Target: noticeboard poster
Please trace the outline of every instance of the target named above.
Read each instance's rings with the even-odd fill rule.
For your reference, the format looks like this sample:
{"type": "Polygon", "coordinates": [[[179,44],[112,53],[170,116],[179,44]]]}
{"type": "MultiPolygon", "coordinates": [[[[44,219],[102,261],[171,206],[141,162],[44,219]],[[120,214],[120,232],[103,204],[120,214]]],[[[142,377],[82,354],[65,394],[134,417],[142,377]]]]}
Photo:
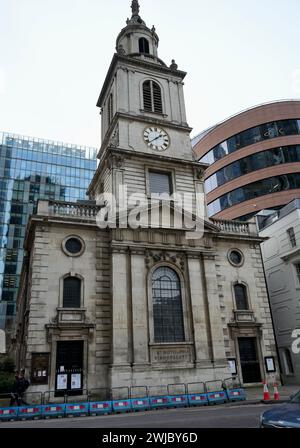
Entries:
{"type": "Polygon", "coordinates": [[[228,359],[228,363],[230,371],[232,375],[236,375],[237,373],[236,359],[234,358],[230,358],[232,359],[228,359]]]}
{"type": "Polygon", "coordinates": [[[49,369],[50,363],[50,354],[48,353],[32,353],[31,366],[31,383],[34,384],[48,384],[49,369]]]}
{"type": "Polygon", "coordinates": [[[265,357],[265,361],[266,369],[267,373],[272,373],[276,372],[275,361],[273,356],[269,357],[265,357]]]}
{"type": "Polygon", "coordinates": [[[57,374],[57,390],[63,390],[67,389],[67,374],[57,374]]]}
{"type": "Polygon", "coordinates": [[[76,374],[72,374],[71,379],[71,389],[81,389],[81,374],[79,373],[74,373],[76,374]]]}

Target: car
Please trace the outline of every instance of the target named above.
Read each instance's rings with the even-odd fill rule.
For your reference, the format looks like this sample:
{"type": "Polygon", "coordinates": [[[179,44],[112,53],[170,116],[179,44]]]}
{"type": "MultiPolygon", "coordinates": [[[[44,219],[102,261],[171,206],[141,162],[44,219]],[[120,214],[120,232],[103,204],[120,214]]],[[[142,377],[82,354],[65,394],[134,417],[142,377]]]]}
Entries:
{"type": "Polygon", "coordinates": [[[300,391],[291,397],[289,401],[283,405],[278,405],[266,411],[261,415],[260,420],[260,428],[300,428],[300,391]]]}

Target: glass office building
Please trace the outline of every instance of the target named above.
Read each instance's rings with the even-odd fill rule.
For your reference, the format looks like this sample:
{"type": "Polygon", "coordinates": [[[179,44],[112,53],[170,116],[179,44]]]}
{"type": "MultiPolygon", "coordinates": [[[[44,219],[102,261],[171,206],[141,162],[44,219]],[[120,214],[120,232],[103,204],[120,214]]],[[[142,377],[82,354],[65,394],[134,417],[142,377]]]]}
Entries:
{"type": "Polygon", "coordinates": [[[300,197],[300,100],[284,100],[265,104],[246,110],[199,134],[193,141],[193,149],[200,161],[208,164],[205,174],[205,188],[209,217],[220,219],[232,219],[247,220],[263,209],[280,209],[293,200],[300,197]]]}
{"type": "Polygon", "coordinates": [[[86,192],[97,166],[96,149],[6,133],[0,133],[0,328],[8,330],[12,328],[14,321],[17,292],[24,254],[23,245],[26,227],[29,215],[35,212],[38,199],[67,201],[74,202],[87,199],[86,192]]]}

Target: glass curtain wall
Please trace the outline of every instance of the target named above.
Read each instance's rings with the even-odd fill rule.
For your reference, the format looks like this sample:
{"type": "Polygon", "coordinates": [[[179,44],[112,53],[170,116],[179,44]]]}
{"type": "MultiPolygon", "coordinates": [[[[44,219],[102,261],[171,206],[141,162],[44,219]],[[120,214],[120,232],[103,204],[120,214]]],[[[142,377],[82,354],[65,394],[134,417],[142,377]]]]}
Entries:
{"type": "Polygon", "coordinates": [[[86,191],[96,169],[96,149],[33,138],[12,134],[0,133],[0,303],[3,303],[0,307],[0,321],[2,328],[6,320],[6,328],[11,328],[14,321],[16,298],[24,253],[23,246],[26,227],[29,215],[35,212],[38,199],[68,201],[87,200],[86,191]]]}

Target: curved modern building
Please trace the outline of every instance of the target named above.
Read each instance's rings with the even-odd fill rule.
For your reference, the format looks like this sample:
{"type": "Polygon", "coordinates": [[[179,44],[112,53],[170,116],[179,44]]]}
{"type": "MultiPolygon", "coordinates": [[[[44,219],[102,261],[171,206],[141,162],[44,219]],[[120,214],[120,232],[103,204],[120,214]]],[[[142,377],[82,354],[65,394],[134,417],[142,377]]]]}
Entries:
{"type": "Polygon", "coordinates": [[[210,165],[205,172],[205,188],[207,196],[208,212],[210,217],[225,219],[247,219],[263,209],[279,209],[300,196],[300,101],[292,100],[287,100],[257,106],[240,113],[206,130],[193,139],[193,148],[197,159],[210,165]]]}

